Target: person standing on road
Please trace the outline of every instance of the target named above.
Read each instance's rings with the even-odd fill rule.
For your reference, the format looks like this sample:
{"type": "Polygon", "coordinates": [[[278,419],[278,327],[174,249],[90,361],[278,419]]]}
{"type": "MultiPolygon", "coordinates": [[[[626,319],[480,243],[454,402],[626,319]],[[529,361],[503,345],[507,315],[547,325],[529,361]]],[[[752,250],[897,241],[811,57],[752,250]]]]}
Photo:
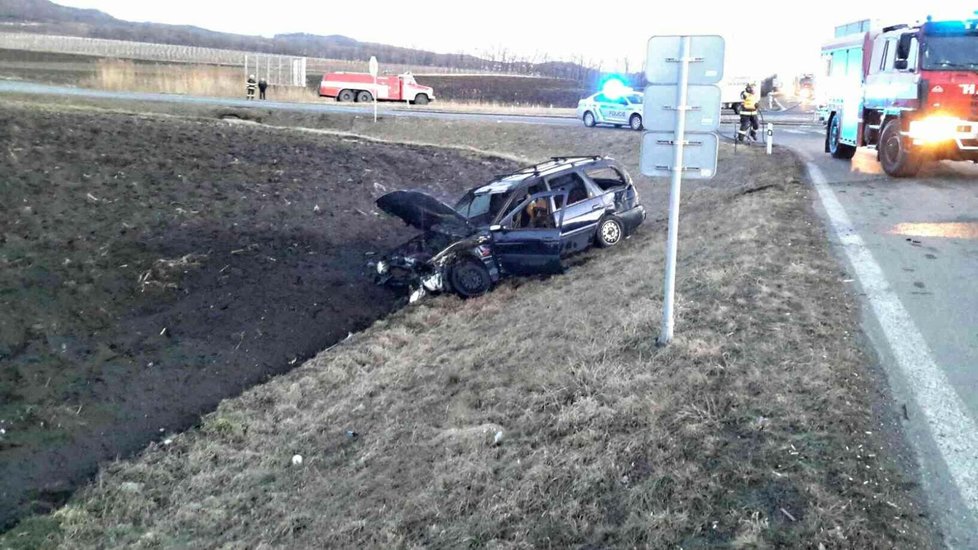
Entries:
{"type": "Polygon", "coordinates": [[[246,95],[247,100],[254,100],[255,93],[257,84],[254,74],[248,76],[247,83],[247,97],[246,95]]]}
{"type": "Polygon", "coordinates": [[[260,100],[266,100],[266,91],[268,87],[268,83],[265,78],[261,78],[258,82],[258,86],[260,95],[259,96],[260,100]]]}
{"type": "Polygon", "coordinates": [[[738,141],[757,141],[757,131],[759,127],[758,111],[759,105],[759,98],[755,91],[753,84],[747,84],[745,90],[741,93],[742,105],[740,113],[740,127],[737,137],[738,141]]]}

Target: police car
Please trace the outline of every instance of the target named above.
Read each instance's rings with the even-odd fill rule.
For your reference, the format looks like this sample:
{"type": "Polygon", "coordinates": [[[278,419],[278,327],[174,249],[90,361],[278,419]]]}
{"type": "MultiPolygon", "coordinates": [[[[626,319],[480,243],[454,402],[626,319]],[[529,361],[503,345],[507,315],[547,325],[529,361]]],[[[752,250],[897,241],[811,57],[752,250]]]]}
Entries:
{"type": "Polygon", "coordinates": [[[641,93],[630,91],[623,93],[610,94],[606,91],[599,92],[578,102],[577,115],[587,127],[593,127],[598,124],[607,124],[619,127],[626,125],[635,130],[643,130],[642,114],[643,110],[643,97],[641,93]]]}

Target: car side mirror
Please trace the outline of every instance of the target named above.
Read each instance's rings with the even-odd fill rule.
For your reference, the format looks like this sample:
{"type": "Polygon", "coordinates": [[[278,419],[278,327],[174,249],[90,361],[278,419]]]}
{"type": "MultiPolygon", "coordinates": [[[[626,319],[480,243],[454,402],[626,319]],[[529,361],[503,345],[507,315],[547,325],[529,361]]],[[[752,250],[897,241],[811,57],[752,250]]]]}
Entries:
{"type": "Polygon", "coordinates": [[[907,59],[896,59],[894,63],[894,67],[896,70],[903,71],[907,70],[909,66],[907,59]]]}

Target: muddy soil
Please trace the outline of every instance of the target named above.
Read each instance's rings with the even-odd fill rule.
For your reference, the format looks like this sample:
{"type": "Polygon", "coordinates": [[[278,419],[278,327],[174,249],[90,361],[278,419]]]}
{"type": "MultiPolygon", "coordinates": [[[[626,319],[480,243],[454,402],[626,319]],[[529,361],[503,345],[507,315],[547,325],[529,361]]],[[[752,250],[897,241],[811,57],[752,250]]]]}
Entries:
{"type": "Polygon", "coordinates": [[[378,213],[372,201],[388,189],[423,188],[447,198],[512,167],[510,162],[445,150],[292,133],[221,121],[207,122],[115,114],[91,114],[53,109],[2,106],[0,118],[0,429],[0,527],[8,527],[25,513],[43,513],[62,503],[76,485],[94,473],[99,462],[130,454],[192,424],[222,399],[287,370],[396,308],[403,297],[370,284],[364,266],[374,252],[382,252],[413,234],[403,224],[378,213]]]}

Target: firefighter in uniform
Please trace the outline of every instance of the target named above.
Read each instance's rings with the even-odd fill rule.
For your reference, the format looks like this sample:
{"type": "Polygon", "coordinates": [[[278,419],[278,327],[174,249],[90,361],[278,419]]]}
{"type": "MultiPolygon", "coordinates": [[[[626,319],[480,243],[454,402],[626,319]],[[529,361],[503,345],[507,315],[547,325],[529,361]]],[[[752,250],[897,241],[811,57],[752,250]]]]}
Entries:
{"type": "Polygon", "coordinates": [[[740,127],[737,137],[738,141],[744,141],[748,139],[751,141],[757,141],[757,131],[759,127],[758,111],[760,98],[756,93],[752,84],[748,84],[743,92],[741,93],[742,105],[740,112],[740,127]]]}
{"type": "Polygon", "coordinates": [[[257,86],[257,82],[254,75],[249,75],[247,82],[247,100],[254,100],[255,93],[257,86]]]}

